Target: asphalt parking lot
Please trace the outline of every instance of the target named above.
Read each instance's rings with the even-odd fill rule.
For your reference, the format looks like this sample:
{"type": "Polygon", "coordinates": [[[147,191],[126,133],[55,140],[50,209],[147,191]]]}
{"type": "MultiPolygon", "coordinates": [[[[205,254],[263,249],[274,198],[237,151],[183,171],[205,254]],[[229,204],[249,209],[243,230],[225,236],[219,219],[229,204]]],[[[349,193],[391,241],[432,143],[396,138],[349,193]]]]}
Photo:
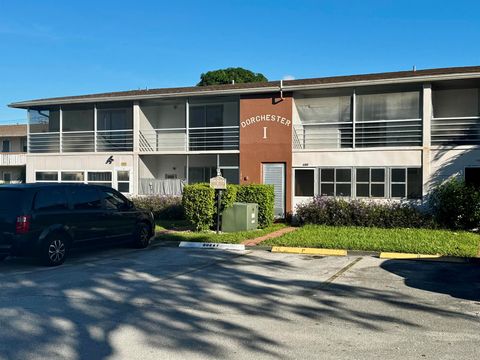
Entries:
{"type": "Polygon", "coordinates": [[[263,251],[233,252],[170,248],[156,245],[147,250],[115,249],[78,253],[60,268],[42,268],[25,259],[10,259],[0,264],[0,359],[210,359],[214,358],[357,359],[387,358],[392,359],[472,359],[480,356],[480,265],[416,261],[382,260],[370,257],[314,257],[302,255],[276,254],[263,251]]]}

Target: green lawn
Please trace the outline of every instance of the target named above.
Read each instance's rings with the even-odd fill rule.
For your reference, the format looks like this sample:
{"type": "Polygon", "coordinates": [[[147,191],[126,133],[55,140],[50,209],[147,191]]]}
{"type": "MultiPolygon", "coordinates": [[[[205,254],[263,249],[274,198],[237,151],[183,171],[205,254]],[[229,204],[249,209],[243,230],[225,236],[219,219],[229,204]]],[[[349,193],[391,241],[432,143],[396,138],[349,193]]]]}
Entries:
{"type": "MultiPolygon", "coordinates": [[[[204,242],[229,243],[240,243],[245,240],[254,238],[265,235],[272,232],[286,227],[287,225],[279,223],[264,229],[232,233],[221,233],[217,235],[215,232],[202,232],[180,231],[172,233],[157,234],[156,239],[164,241],[181,241],[204,242]]],[[[162,229],[172,228],[171,223],[162,223],[162,229]]],[[[158,221],[157,223],[157,230],[161,230],[158,221]]],[[[184,223],[178,223],[178,226],[187,225],[184,223]]]]}
{"type": "Polygon", "coordinates": [[[388,229],[353,227],[337,227],[314,225],[306,225],[293,232],[284,235],[278,238],[268,240],[261,245],[278,246],[332,248],[355,250],[398,252],[424,254],[435,254],[455,256],[475,257],[479,251],[480,235],[468,232],[456,232],[444,230],[414,229],[388,229]]]}

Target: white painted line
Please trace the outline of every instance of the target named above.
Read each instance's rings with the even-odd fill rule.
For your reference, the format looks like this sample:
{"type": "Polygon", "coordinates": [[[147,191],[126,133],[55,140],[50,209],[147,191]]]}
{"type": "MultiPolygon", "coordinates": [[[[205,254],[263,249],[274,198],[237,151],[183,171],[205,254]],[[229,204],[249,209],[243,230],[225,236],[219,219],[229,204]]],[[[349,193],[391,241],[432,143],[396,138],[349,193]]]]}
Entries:
{"type": "Polygon", "coordinates": [[[241,244],[232,244],[216,243],[194,242],[189,242],[184,241],[180,242],[179,247],[194,248],[214,249],[231,250],[238,250],[242,251],[245,250],[245,245],[241,244]]]}

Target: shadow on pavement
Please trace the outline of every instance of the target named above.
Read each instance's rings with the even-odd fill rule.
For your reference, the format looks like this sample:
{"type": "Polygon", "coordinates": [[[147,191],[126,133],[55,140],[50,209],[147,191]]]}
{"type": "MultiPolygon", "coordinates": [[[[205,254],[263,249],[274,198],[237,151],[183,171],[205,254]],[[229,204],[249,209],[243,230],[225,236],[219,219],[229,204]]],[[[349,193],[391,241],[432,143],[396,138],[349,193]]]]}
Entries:
{"type": "Polygon", "coordinates": [[[388,271],[404,278],[404,282],[407,286],[432,292],[447,294],[456,298],[475,301],[480,301],[480,265],[476,264],[462,263],[453,263],[422,260],[389,260],[382,263],[381,267],[388,271]]]}
{"type": "MultiPolygon", "coordinates": [[[[407,309],[476,323],[478,319],[455,311],[419,304],[417,300],[393,290],[377,290],[358,286],[335,284],[324,286],[321,280],[309,280],[293,275],[303,270],[275,257],[261,257],[251,253],[244,256],[230,253],[161,248],[154,248],[143,252],[135,252],[120,260],[113,258],[90,261],[86,255],[84,261],[59,268],[17,275],[0,274],[0,359],[19,359],[34,355],[41,358],[66,357],[85,359],[101,359],[118,355],[115,351],[119,341],[126,341],[135,334],[132,340],[149,346],[178,352],[187,356],[194,353],[204,357],[216,358],[228,356],[227,350],[217,342],[211,342],[212,335],[226,337],[244,350],[253,352],[260,358],[266,356],[280,357],[285,344],[277,342],[275,328],[268,333],[258,331],[254,324],[265,320],[284,321],[314,319],[320,323],[335,319],[373,331],[383,331],[382,325],[394,323],[409,327],[422,327],[390,312],[386,315],[376,310],[377,305],[387,305],[396,309],[407,309]],[[363,300],[369,303],[369,307],[353,308],[347,304],[348,299],[363,300]],[[251,316],[251,322],[240,323],[236,315],[251,316]],[[131,329],[128,338],[117,339],[121,331],[131,329]],[[312,293],[306,296],[308,288],[312,293]]],[[[406,262],[386,262],[384,268],[405,277],[410,286],[423,286],[441,292],[445,273],[435,272],[427,264],[409,269],[406,262]],[[409,271],[424,271],[426,281],[433,276],[434,282],[412,282],[409,271]]],[[[471,277],[480,275],[477,268],[459,266],[449,274],[450,291],[467,298],[478,298],[472,293],[454,286],[455,277],[468,278],[465,272],[472,272],[471,277]]],[[[22,269],[26,264],[18,263],[22,269]]]]}

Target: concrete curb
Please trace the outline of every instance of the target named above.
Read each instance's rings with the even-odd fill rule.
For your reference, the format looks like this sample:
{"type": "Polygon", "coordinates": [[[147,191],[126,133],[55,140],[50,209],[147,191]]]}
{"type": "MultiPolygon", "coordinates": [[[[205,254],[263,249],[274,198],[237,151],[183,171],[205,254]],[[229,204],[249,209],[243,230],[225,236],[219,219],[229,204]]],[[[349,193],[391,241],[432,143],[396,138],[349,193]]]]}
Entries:
{"type": "Polygon", "coordinates": [[[179,243],[178,247],[186,248],[205,249],[214,249],[229,250],[244,251],[245,249],[245,245],[241,244],[237,244],[217,243],[195,242],[191,242],[183,241],[179,243]]]}
{"type": "Polygon", "coordinates": [[[276,246],[271,247],[271,252],[281,253],[304,254],[314,255],[327,256],[347,256],[347,251],[339,249],[332,249],[310,248],[286,247],[276,246]]]}

